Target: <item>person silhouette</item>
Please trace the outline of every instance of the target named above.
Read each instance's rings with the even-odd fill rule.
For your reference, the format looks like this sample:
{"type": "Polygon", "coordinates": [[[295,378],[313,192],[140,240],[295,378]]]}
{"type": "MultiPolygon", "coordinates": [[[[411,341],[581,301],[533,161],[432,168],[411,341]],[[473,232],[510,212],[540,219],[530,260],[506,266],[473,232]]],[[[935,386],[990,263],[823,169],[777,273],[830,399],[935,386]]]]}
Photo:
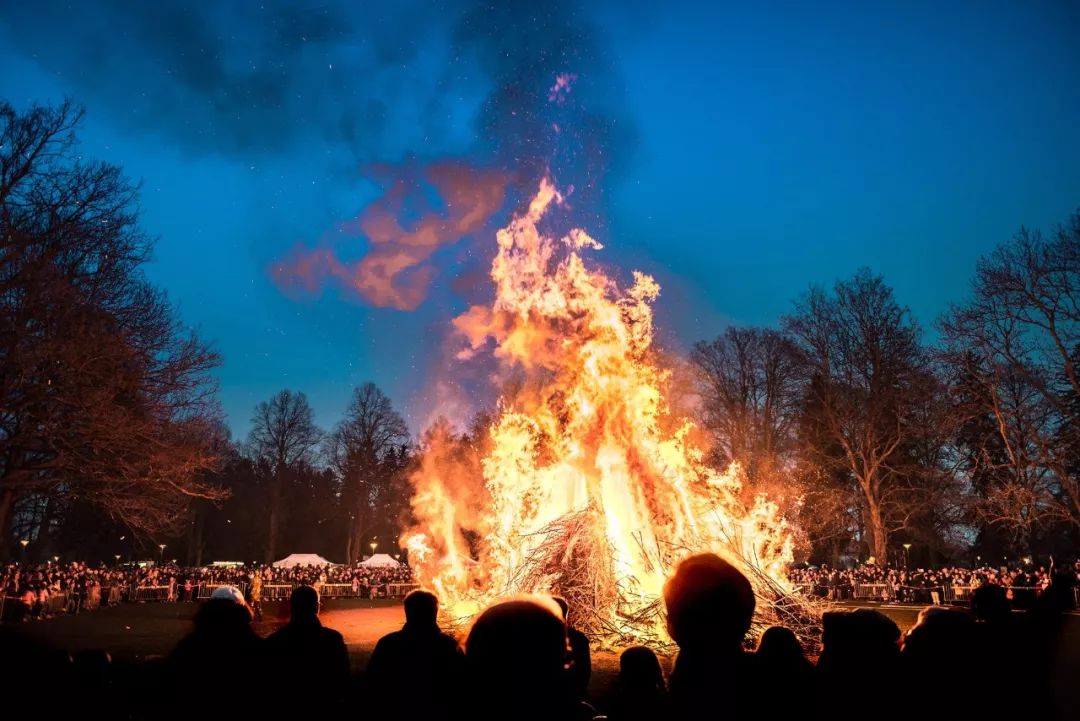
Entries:
{"type": "Polygon", "coordinates": [[[366,699],[373,703],[376,717],[438,721],[449,717],[462,680],[464,656],[456,640],[440,630],[437,620],[439,604],[435,594],[426,590],[418,589],[408,593],[403,602],[406,621],[402,629],[383,636],[377,643],[365,672],[366,699]]]}
{"type": "Polygon", "coordinates": [[[805,715],[807,710],[813,710],[816,703],[816,669],[805,657],[803,649],[795,633],[789,629],[778,625],[767,629],[760,637],[754,656],[757,678],[768,679],[770,684],[784,689],[784,693],[775,695],[763,704],[761,718],[785,719],[805,715]]]}
{"type": "Polygon", "coordinates": [[[272,677],[278,681],[275,685],[275,702],[282,710],[299,711],[310,708],[313,699],[319,699],[320,707],[332,709],[342,702],[349,680],[349,655],[342,636],[338,631],[324,627],[319,620],[320,598],[316,588],[303,584],[292,591],[290,599],[290,621],[266,638],[266,649],[272,677]]]}
{"type": "MultiPolygon", "coordinates": [[[[171,697],[182,698],[190,694],[192,689],[216,688],[225,683],[240,688],[254,688],[257,683],[264,680],[263,642],[252,628],[252,612],[244,601],[243,595],[236,587],[224,586],[215,590],[209,600],[202,604],[193,617],[193,630],[179,641],[167,659],[165,672],[171,697]]],[[[179,719],[190,712],[178,706],[171,711],[179,719]]]]}
{"type": "Polygon", "coordinates": [[[853,708],[877,708],[878,717],[889,719],[897,717],[901,712],[897,705],[882,705],[881,700],[890,696],[900,676],[900,631],[898,626],[884,614],[872,609],[858,609],[849,611],[831,611],[824,614],[822,620],[822,651],[817,664],[820,680],[820,703],[823,708],[833,708],[842,697],[853,708]]]}
{"type": "Polygon", "coordinates": [[[984,718],[992,709],[984,704],[994,693],[988,689],[978,687],[986,676],[982,668],[985,658],[979,649],[976,623],[968,613],[960,609],[932,606],[921,609],[916,623],[904,636],[901,652],[901,659],[906,688],[919,689],[920,694],[936,700],[931,716],[951,719],[984,718]],[[957,693],[957,689],[964,689],[975,693],[957,693]]]}
{"type": "Polygon", "coordinates": [[[497,603],[489,607],[474,620],[465,642],[468,703],[460,709],[461,718],[471,718],[489,721],[496,719],[515,719],[521,721],[559,721],[591,718],[588,709],[574,700],[569,692],[567,667],[571,658],[561,608],[548,596],[521,596],[497,603]]]}
{"type": "Polygon", "coordinates": [[[666,684],[661,666],[658,658],[652,650],[643,646],[636,646],[625,649],[619,657],[619,672],[608,707],[608,718],[612,721],[648,721],[667,718],[666,684]]]}
{"type": "Polygon", "coordinates": [[[669,634],[680,649],[669,682],[673,718],[697,718],[706,713],[714,715],[720,711],[725,718],[749,717],[754,711],[750,705],[757,697],[753,658],[744,652],[742,644],[752,622],[756,604],[753,590],[747,578],[735,567],[715,554],[704,553],[690,556],[682,561],[664,587],[663,593],[669,634]]]}
{"type": "Polygon", "coordinates": [[[551,597],[560,608],[566,625],[568,642],[570,647],[573,663],[569,670],[570,692],[575,700],[583,702],[586,697],[592,670],[590,642],[586,635],[571,625],[570,611],[568,602],[560,596],[551,597]]]}

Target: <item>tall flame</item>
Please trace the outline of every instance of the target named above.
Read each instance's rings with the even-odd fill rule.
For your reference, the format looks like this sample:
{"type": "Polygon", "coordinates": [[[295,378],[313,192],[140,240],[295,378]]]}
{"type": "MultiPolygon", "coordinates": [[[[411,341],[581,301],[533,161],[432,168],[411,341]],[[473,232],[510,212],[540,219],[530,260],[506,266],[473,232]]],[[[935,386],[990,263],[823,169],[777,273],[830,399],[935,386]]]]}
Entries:
{"type": "Polygon", "coordinates": [[[526,210],[497,233],[498,251],[490,270],[496,293],[492,306],[475,306],[453,321],[467,345],[458,357],[464,360],[489,349],[503,370],[516,375],[513,391],[503,394],[476,475],[435,436],[414,479],[413,512],[419,523],[404,539],[420,582],[436,590],[453,616],[470,616],[495,597],[518,592],[576,593],[580,621],[598,633],[661,634],[662,617],[651,614],[645,630],[625,624],[655,605],[672,564],[688,553],[710,550],[781,585],[791,556],[791,537],[774,504],[759,496],[749,509],[738,501],[740,471],[735,466],[721,473],[703,464],[702,452],[692,441],[693,424],[673,417],[663,391],[670,375],[652,352],[652,306],[660,288],[651,276],[635,272],[632,286],[623,290],[601,270],[587,265],[581,253],[603,247],[583,230],[575,229],[559,240],[544,235],[537,226],[550,207],[563,201],[553,184],[545,179],[526,210]]]}

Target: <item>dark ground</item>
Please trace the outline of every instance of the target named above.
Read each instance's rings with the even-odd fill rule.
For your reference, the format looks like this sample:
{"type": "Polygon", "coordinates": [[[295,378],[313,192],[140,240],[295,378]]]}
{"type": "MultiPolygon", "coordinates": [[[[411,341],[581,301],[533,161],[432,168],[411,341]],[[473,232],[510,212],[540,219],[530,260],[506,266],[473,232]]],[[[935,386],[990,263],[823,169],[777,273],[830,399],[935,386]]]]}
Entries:
{"type": "MultiPolygon", "coordinates": [[[[168,654],[178,639],[190,629],[190,619],[197,605],[184,603],[124,604],[74,616],[61,616],[48,620],[22,624],[21,630],[36,639],[72,651],[104,648],[120,663],[152,661],[168,654]]],[[[400,600],[330,599],[325,602],[321,617],[324,624],[342,633],[348,645],[354,671],[363,670],[378,638],[400,627],[404,621],[400,600]]],[[[603,698],[617,674],[617,654],[609,651],[594,652],[593,661],[594,672],[590,688],[591,698],[603,698]]],[[[288,611],[286,602],[264,604],[264,619],[256,627],[261,635],[266,635],[286,621],[288,611]]],[[[1072,668],[1080,669],[1080,616],[1073,614],[1068,620],[1066,638],[1062,640],[1069,652],[1072,668]]],[[[874,607],[891,617],[905,632],[915,621],[920,607],[878,605],[874,607]]],[[[667,668],[671,659],[664,659],[667,668]]]]}

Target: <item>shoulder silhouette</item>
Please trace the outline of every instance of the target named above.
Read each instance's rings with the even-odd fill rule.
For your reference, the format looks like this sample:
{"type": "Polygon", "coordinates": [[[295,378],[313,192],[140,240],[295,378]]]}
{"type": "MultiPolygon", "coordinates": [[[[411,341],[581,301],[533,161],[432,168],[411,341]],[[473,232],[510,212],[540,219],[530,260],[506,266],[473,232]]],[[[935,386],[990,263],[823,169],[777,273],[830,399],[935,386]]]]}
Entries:
{"type": "Polygon", "coordinates": [[[456,640],[441,631],[438,625],[438,599],[432,592],[417,589],[411,592],[404,599],[406,622],[401,630],[390,633],[378,641],[365,672],[365,699],[374,707],[377,715],[402,719],[435,720],[448,718],[462,681],[463,654],[456,640]]]}

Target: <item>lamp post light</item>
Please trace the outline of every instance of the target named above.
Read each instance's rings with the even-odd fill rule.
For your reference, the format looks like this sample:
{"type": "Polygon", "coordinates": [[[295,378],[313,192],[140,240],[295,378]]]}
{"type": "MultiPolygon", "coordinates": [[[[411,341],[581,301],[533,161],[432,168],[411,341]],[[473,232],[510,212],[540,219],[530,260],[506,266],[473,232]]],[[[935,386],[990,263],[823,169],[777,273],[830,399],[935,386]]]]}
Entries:
{"type": "Polygon", "coordinates": [[[29,543],[29,540],[24,538],[19,541],[22,548],[21,554],[22,562],[25,563],[26,553],[26,549],[29,543]]]}
{"type": "Polygon", "coordinates": [[[59,559],[59,557],[58,555],[54,555],[53,558],[54,563],[58,563],[59,559]]]}
{"type": "Polygon", "coordinates": [[[115,561],[117,566],[119,566],[119,561],[121,557],[121,555],[119,554],[115,554],[114,557],[115,561]]]}
{"type": "Polygon", "coordinates": [[[377,541],[372,541],[369,545],[371,549],[372,555],[372,557],[375,553],[376,549],[378,545],[377,541]]]}
{"type": "Polygon", "coordinates": [[[911,543],[904,543],[903,546],[905,553],[905,570],[907,570],[909,563],[910,549],[912,545],[911,543]]]}
{"type": "Polygon", "coordinates": [[[161,565],[163,556],[163,553],[166,547],[166,544],[159,544],[159,565],[161,565]]]}

